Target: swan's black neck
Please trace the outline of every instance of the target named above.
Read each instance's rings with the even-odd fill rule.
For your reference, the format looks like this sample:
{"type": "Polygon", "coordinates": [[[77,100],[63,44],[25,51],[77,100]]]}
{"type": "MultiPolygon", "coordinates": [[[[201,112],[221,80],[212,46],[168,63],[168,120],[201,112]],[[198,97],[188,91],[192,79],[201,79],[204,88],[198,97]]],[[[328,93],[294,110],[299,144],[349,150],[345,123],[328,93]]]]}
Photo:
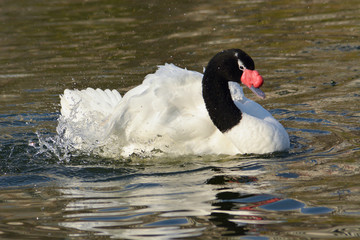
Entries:
{"type": "Polygon", "coordinates": [[[235,104],[232,99],[228,84],[228,80],[219,74],[215,69],[209,69],[208,67],[204,74],[202,82],[202,91],[205,104],[210,117],[216,127],[222,132],[226,132],[239,123],[242,117],[242,114],[240,110],[235,104]]]}
{"type": "Polygon", "coordinates": [[[204,74],[202,82],[202,86],[203,96],[207,110],[211,119],[217,128],[222,132],[226,132],[238,124],[242,118],[242,113],[238,107],[233,102],[228,84],[229,81],[240,82],[244,69],[254,70],[255,66],[253,61],[250,56],[240,49],[229,49],[218,53],[209,61],[204,74]]]}

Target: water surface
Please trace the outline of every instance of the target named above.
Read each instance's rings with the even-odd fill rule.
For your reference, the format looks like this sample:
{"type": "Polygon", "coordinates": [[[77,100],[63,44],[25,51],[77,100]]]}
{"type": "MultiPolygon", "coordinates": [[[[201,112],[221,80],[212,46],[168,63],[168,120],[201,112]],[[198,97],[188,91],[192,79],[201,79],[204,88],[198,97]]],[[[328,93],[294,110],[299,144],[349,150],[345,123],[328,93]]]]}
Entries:
{"type": "Polygon", "coordinates": [[[359,238],[360,234],[359,104],[360,74],[359,62],[360,52],[360,12],[357,1],[148,1],[70,1],[66,0],[44,1],[17,1],[3,0],[0,6],[0,239],[54,238],[59,239],[169,239],[173,238],[222,239],[232,238],[247,239],[339,239],[359,238]],[[59,95],[67,88],[114,88],[123,93],[142,82],[145,75],[155,71],[156,66],[168,62],[200,72],[214,54],[226,48],[241,48],[251,55],[265,80],[263,88],[267,95],[265,100],[256,100],[273,114],[286,127],[291,139],[291,150],[287,153],[258,156],[190,156],[153,158],[105,159],[89,153],[68,152],[56,139],[56,127],[59,114],[59,95]]]}

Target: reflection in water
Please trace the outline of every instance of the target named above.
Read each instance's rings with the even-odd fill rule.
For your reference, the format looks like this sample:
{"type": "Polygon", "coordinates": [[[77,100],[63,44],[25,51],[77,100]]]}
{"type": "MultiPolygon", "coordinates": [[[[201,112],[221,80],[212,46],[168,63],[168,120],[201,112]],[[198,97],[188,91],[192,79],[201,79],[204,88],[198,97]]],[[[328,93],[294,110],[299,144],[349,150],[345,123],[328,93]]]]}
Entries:
{"type": "Polygon", "coordinates": [[[174,172],[170,171],[165,174],[136,175],[136,179],[126,178],[106,180],[98,183],[72,182],[65,183],[60,193],[63,197],[70,200],[63,210],[65,220],[60,225],[65,227],[94,232],[98,235],[108,235],[118,238],[132,239],[149,237],[164,238],[172,237],[176,238],[193,237],[209,234],[209,224],[224,229],[221,236],[235,236],[253,234],[259,234],[266,229],[265,225],[276,225],[285,221],[280,220],[284,214],[299,214],[303,213],[316,215],[332,213],[332,209],[325,207],[317,207],[309,208],[302,202],[270,194],[275,189],[265,181],[259,179],[266,171],[257,163],[249,165],[227,165],[236,163],[227,162],[225,167],[201,168],[183,172],[174,172]]]}
{"type": "Polygon", "coordinates": [[[183,173],[179,172],[169,173],[164,176],[155,174],[145,175],[137,175],[135,179],[129,179],[123,180],[129,184],[116,180],[116,179],[102,183],[96,184],[95,189],[93,182],[90,187],[83,183],[71,183],[63,190],[62,194],[72,200],[64,210],[67,221],[60,224],[64,226],[86,231],[94,231],[99,233],[116,237],[130,239],[142,237],[147,237],[168,238],[172,236],[179,238],[190,236],[200,236],[204,230],[204,226],[195,226],[195,218],[201,218],[210,214],[212,206],[208,203],[213,200],[213,192],[211,188],[203,189],[201,183],[206,176],[201,169],[192,173],[185,172],[183,173]],[[81,189],[70,187],[82,185],[81,189]]]}

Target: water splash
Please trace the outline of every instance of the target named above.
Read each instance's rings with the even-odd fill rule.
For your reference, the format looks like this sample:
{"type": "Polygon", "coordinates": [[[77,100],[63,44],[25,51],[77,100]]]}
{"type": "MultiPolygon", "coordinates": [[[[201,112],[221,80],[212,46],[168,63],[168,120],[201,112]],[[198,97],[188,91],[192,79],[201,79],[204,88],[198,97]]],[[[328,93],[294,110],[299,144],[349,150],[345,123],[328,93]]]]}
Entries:
{"type": "Polygon", "coordinates": [[[44,155],[48,157],[53,157],[57,158],[60,162],[69,162],[72,156],[76,155],[78,154],[72,146],[62,138],[58,135],[52,136],[47,136],[37,131],[36,132],[38,142],[33,141],[29,141],[28,145],[31,147],[35,148],[37,152],[34,155],[34,157],[40,155],[44,155]]]}

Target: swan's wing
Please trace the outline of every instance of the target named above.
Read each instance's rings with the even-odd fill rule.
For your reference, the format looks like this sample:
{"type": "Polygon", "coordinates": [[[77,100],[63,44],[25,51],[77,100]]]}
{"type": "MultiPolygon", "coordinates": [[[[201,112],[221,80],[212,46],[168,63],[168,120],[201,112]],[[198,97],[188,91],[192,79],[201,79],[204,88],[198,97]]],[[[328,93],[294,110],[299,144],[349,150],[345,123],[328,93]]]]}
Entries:
{"type": "Polygon", "coordinates": [[[115,90],[111,90],[107,89],[105,90],[88,88],[84,90],[72,90],[66,89],[63,95],[60,96],[61,109],[61,113],[62,117],[66,118],[70,118],[74,121],[80,121],[89,117],[88,115],[96,113],[101,115],[101,117],[105,117],[109,115],[116,106],[121,100],[121,95],[115,90]]]}
{"type": "Polygon", "coordinates": [[[189,118],[201,113],[197,108],[203,104],[201,96],[201,82],[202,74],[177,67],[172,64],[167,64],[159,67],[155,73],[147,75],[142,84],[134,88],[125,94],[121,103],[116,110],[116,121],[116,127],[115,132],[124,131],[125,135],[129,142],[149,142],[154,143],[160,135],[162,137],[172,138],[181,134],[180,129],[187,130],[193,122],[189,118]]]}
{"type": "Polygon", "coordinates": [[[88,88],[84,90],[72,90],[66,89],[63,95],[60,96],[61,100],[61,114],[58,120],[59,122],[57,129],[58,134],[65,138],[71,144],[76,148],[84,148],[85,145],[94,146],[101,143],[108,135],[112,125],[109,122],[109,118],[116,107],[121,101],[121,95],[115,90],[104,90],[88,88]]]}

